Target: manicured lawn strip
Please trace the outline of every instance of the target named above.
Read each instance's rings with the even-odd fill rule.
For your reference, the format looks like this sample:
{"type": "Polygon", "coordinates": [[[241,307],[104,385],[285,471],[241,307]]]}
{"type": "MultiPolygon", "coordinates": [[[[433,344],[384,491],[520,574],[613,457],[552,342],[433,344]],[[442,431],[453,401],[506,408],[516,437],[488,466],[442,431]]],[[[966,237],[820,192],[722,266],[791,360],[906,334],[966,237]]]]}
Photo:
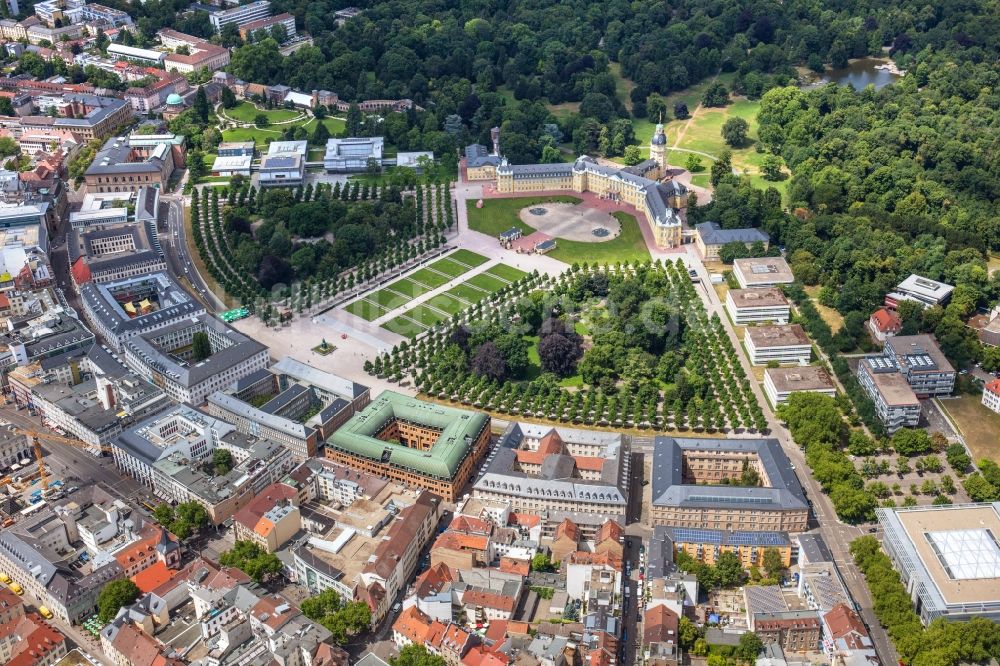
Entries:
{"type": "MultiPolygon", "coordinates": [[[[616,239],[601,243],[592,243],[557,239],[557,248],[548,254],[556,259],[571,264],[585,261],[611,264],[620,261],[648,261],[650,256],[638,222],[634,216],[620,211],[611,214],[621,223],[621,233],[616,239]]],[[[515,271],[517,270],[503,265],[505,269],[515,271]]],[[[498,275],[506,276],[498,272],[498,275]]]]}
{"type": "Polygon", "coordinates": [[[432,326],[444,320],[446,318],[437,312],[428,308],[424,305],[419,305],[405,313],[408,317],[428,327],[432,326]]]}
{"type": "Polygon", "coordinates": [[[416,323],[402,317],[396,317],[382,324],[382,328],[406,337],[411,338],[427,329],[420,326],[416,323]]]}
{"type": "Polygon", "coordinates": [[[458,313],[468,307],[468,303],[458,299],[446,293],[442,293],[434,297],[425,302],[429,306],[448,313],[449,315],[458,313]]]}
{"type": "Polygon", "coordinates": [[[368,296],[370,300],[374,301],[387,312],[403,305],[409,301],[407,296],[394,293],[386,289],[382,289],[368,296]]]}
{"type": "Polygon", "coordinates": [[[510,199],[485,199],[482,208],[477,208],[475,201],[468,201],[468,213],[469,225],[471,229],[496,237],[505,231],[513,227],[518,227],[525,236],[536,230],[519,220],[518,214],[521,209],[530,206],[546,203],[581,203],[581,198],[561,195],[545,197],[522,197],[510,199]]]}
{"type": "Polygon", "coordinates": [[[485,273],[473,276],[466,281],[466,283],[489,291],[490,293],[500,290],[508,284],[493,276],[485,273]]]}
{"type": "Polygon", "coordinates": [[[429,288],[415,282],[407,278],[403,278],[388,285],[388,288],[404,296],[408,296],[414,298],[432,290],[433,287],[429,288]]]}
{"type": "Polygon", "coordinates": [[[471,303],[476,303],[488,296],[490,292],[481,290],[467,284],[463,283],[445,292],[454,295],[471,303]]]}
{"type": "Polygon", "coordinates": [[[447,258],[469,266],[474,267],[481,265],[490,260],[486,257],[466,249],[460,249],[447,256],[447,258]]]}
{"type": "Polygon", "coordinates": [[[427,286],[433,289],[441,286],[449,282],[451,278],[429,270],[425,267],[407,276],[409,279],[427,286]]]}
{"type": "MultiPolygon", "coordinates": [[[[498,264],[486,270],[485,273],[491,274],[509,282],[517,281],[527,275],[524,271],[502,264],[498,264]]],[[[594,245],[596,244],[584,243],[586,245],[594,245]]]]}
{"type": "Polygon", "coordinates": [[[235,142],[254,141],[259,150],[266,145],[266,139],[279,140],[281,136],[281,131],[269,128],[265,129],[251,128],[236,128],[223,130],[223,140],[227,142],[235,142]]]}
{"type": "Polygon", "coordinates": [[[457,277],[469,271],[468,267],[456,263],[447,259],[442,259],[435,262],[428,267],[439,272],[444,273],[453,277],[457,277]]]}
{"type": "Polygon", "coordinates": [[[343,308],[348,312],[364,319],[367,321],[371,321],[387,313],[389,311],[374,303],[363,299],[354,302],[343,308]]]}

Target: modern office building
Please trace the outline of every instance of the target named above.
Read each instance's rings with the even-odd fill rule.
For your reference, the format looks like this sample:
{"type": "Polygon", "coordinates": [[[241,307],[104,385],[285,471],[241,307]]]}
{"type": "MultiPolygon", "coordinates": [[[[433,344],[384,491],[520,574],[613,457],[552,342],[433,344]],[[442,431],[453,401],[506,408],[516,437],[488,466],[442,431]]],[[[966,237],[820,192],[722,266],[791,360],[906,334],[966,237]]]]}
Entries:
{"type": "Polygon", "coordinates": [[[117,43],[113,43],[108,46],[107,51],[108,56],[115,59],[142,63],[147,64],[160,65],[167,56],[165,52],[122,45],[117,43]]]}
{"type": "Polygon", "coordinates": [[[271,16],[270,0],[257,0],[247,4],[211,12],[208,17],[216,31],[221,33],[224,26],[233,23],[239,26],[271,16]]]}
{"type": "Polygon", "coordinates": [[[125,361],[141,377],[162,388],[171,399],[191,405],[200,405],[214,392],[228,387],[239,380],[267,367],[269,360],[267,347],[228,326],[215,317],[202,312],[198,314],[144,334],[133,336],[123,343],[125,361]],[[194,335],[204,333],[208,337],[211,353],[206,359],[195,359],[192,355],[194,335]]]}
{"type": "Polygon", "coordinates": [[[980,617],[1000,623],[1000,502],[962,505],[930,506],[876,510],[879,523],[884,532],[883,547],[895,566],[922,622],[928,624],[938,618],[959,621],[980,617]]]}
{"type": "Polygon", "coordinates": [[[901,301],[907,300],[919,303],[925,308],[946,303],[954,290],[954,286],[917,275],[913,273],[898,285],[894,291],[885,296],[885,306],[895,309],[901,301]]]}
{"type": "Polygon", "coordinates": [[[858,382],[875,404],[877,415],[884,425],[889,435],[902,427],[915,427],[919,423],[921,411],[919,400],[906,380],[891,361],[881,356],[863,358],[858,369],[858,382]]]}
{"type": "Polygon", "coordinates": [[[781,257],[764,257],[762,258],[740,258],[735,260],[733,266],[733,273],[742,289],[755,288],[775,287],[794,282],[794,277],[788,263],[781,257]]]}
{"type": "Polygon", "coordinates": [[[452,503],[473,476],[488,447],[490,432],[490,417],[484,413],[458,409],[425,402],[390,391],[385,391],[330,436],[326,444],[326,457],[343,465],[429,490],[452,503]]]}
{"type": "Polygon", "coordinates": [[[933,335],[922,334],[906,336],[898,335],[887,339],[883,349],[883,356],[894,359],[895,365],[918,397],[928,397],[952,394],[956,377],[956,371],[945,356],[933,335]]]}
{"type": "Polygon", "coordinates": [[[790,308],[788,300],[778,288],[729,289],[726,298],[725,308],[736,326],[744,326],[756,323],[764,323],[787,324],[790,318],[790,308]]]}
{"type": "Polygon", "coordinates": [[[293,39],[296,35],[295,17],[287,12],[277,15],[258,19],[241,25],[239,31],[241,38],[246,41],[264,31],[270,37],[272,29],[276,26],[283,26],[285,33],[285,39],[278,41],[283,42],[293,39]]]}
{"type": "Polygon", "coordinates": [[[765,368],[764,383],[764,390],[772,405],[777,406],[787,402],[792,393],[803,392],[820,393],[832,397],[836,397],[836,387],[826,368],[819,366],[804,366],[791,368],[765,368]]]}
{"type": "Polygon", "coordinates": [[[692,439],[660,436],[654,443],[651,516],[653,524],[675,527],[717,529],[737,531],[800,532],[806,530],[809,510],[802,488],[788,459],[776,439],[692,439]],[[740,483],[748,471],[755,472],[759,486],[741,486],[721,481],[740,483]]]}
{"type": "Polygon", "coordinates": [[[384,141],[383,137],[351,137],[347,138],[332,138],[328,140],[324,157],[324,169],[329,173],[361,172],[368,168],[369,160],[374,160],[381,166],[383,158],[384,141]]]}
{"type": "Polygon", "coordinates": [[[796,363],[804,366],[810,362],[812,354],[812,343],[802,326],[798,324],[776,326],[770,325],[751,326],[746,328],[744,336],[744,343],[751,361],[755,365],[765,365],[771,362],[784,363],[796,363]]]}

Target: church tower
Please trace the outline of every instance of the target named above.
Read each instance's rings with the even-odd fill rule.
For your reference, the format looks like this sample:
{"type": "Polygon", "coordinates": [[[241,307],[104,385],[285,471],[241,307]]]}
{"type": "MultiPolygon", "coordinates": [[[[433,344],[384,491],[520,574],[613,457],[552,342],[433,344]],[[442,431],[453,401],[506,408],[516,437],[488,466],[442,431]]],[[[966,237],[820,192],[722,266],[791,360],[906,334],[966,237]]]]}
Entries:
{"type": "Polygon", "coordinates": [[[656,125],[655,132],[650,142],[650,158],[656,161],[659,167],[659,171],[661,178],[666,171],[666,146],[667,142],[662,121],[656,125]]]}

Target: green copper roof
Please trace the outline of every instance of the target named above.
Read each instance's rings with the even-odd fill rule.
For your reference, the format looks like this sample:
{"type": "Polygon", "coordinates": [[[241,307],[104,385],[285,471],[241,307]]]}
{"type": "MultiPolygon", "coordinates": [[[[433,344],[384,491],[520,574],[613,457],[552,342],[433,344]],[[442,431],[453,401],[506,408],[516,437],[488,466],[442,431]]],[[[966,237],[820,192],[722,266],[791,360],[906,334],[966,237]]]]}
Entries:
{"type": "Polygon", "coordinates": [[[489,424],[489,416],[483,413],[458,409],[421,401],[392,391],[385,391],[362,411],[356,414],[327,441],[326,446],[370,459],[383,462],[422,474],[443,479],[451,479],[470,450],[477,437],[489,424]],[[375,435],[392,419],[414,423],[441,430],[439,438],[427,452],[380,440],[375,435]]]}

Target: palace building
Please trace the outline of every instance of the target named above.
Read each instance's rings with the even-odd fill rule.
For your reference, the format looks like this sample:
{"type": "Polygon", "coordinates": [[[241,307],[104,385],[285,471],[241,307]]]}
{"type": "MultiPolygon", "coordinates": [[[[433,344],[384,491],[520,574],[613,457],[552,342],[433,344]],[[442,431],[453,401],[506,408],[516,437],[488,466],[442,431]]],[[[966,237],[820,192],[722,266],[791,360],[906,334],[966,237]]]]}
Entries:
{"type": "Polygon", "coordinates": [[[452,502],[458,497],[462,489],[472,478],[480,461],[487,451],[490,435],[490,417],[484,413],[463,410],[420,401],[391,391],[385,391],[363,410],[357,413],[342,427],[330,436],[326,444],[326,457],[351,468],[429,490],[452,502]]]}
{"type": "Polygon", "coordinates": [[[629,204],[646,215],[658,247],[676,247],[682,243],[682,221],[678,212],[684,205],[687,188],[682,184],[672,180],[665,183],[658,182],[666,170],[666,140],[663,125],[658,124],[650,145],[650,159],[630,167],[606,166],[587,156],[579,157],[574,163],[513,165],[502,159],[496,169],[497,191],[503,193],[535,192],[557,190],[568,190],[576,192],[590,192],[604,198],[629,204]]]}

